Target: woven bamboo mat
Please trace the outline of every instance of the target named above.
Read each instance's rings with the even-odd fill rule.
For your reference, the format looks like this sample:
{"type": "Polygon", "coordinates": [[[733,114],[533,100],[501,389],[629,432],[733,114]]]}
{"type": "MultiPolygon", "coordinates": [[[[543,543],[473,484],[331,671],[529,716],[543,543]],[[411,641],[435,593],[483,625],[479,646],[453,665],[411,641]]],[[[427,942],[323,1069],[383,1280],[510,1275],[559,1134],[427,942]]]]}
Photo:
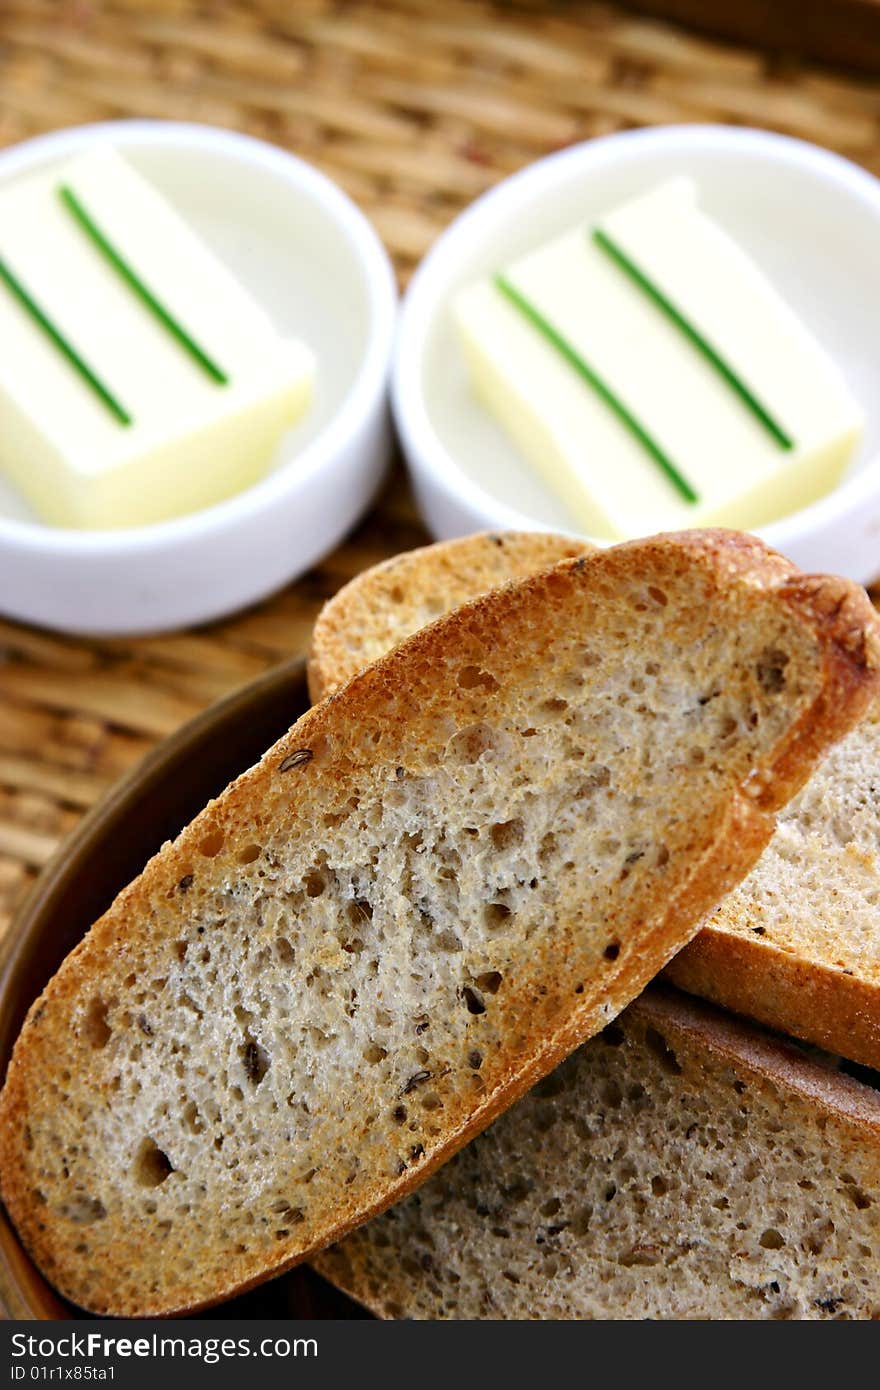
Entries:
{"type": "MultiPolygon", "coordinates": [[[[485,0],[294,0],[0,0],[0,145],[59,126],[123,116],[173,117],[239,128],[293,149],[332,175],[369,214],[396,260],[402,283],[438,233],[464,205],[504,175],[569,142],[640,124],[706,120],[764,125],[830,146],[880,174],[880,84],[801,64],[789,56],[716,43],[597,4],[492,4],[485,0]]],[[[222,623],[168,637],[128,641],[73,641],[0,621],[0,935],[34,876],[86,808],[152,744],[212,700],[305,645],[319,604],[361,568],[425,538],[398,473],[365,524],[319,568],[267,603],[222,623]]]]}

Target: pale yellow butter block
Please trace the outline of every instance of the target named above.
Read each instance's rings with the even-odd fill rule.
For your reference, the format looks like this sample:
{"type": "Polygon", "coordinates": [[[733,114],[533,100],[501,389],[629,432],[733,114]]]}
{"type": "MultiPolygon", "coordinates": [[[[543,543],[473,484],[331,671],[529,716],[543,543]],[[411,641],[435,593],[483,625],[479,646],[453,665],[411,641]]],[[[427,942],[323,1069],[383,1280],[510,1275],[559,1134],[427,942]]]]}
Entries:
{"type": "Polygon", "coordinates": [[[307,346],[282,338],[265,312],[155,188],[113,150],[103,148],[13,184],[0,195],[0,257],[132,419],[130,425],[119,422],[2,282],[0,289],[0,470],[14,482],[42,520],[61,526],[110,528],[150,523],[208,506],[244,489],[263,476],[283,436],[307,408],[313,391],[314,359],[307,346]],[[76,223],[58,195],[62,186],[70,187],[104,235],[228,379],[223,385],[212,379],[126,285],[76,223]]]}
{"type": "Polygon", "coordinates": [[[506,432],[569,509],[573,522],[592,535],[621,538],[681,527],[716,524],[752,529],[804,506],[836,486],[862,433],[862,414],[838,370],[765,277],[733,241],[699,209],[693,184],[678,178],[531,253],[503,271],[508,281],[572,348],[643,427],[698,497],[688,501],[614,412],[524,314],[490,280],[465,288],[453,305],[473,387],[506,432]],[[674,322],[592,240],[593,225],[603,231],[701,334],[793,443],[786,450],[674,322]]]}

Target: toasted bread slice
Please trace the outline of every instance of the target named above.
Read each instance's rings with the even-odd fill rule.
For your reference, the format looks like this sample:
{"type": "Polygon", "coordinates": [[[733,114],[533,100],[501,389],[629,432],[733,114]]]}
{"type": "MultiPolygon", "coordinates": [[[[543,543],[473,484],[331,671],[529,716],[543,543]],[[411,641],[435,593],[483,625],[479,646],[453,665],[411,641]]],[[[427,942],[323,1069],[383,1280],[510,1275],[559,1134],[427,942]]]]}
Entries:
{"type": "Polygon", "coordinates": [[[581,1049],[428,1182],[420,1191],[312,1261],[322,1274],[381,1316],[438,1319],[855,1319],[880,1317],[880,1092],[693,999],[652,986],[615,1023],[581,1049]]]}
{"type": "Polygon", "coordinates": [[[153,860],[72,953],[29,1014],[0,1097],[0,1181],[7,1208],[40,1266],[67,1297],[96,1312],[153,1315],[205,1305],[301,1260],[406,1193],[631,1000],[692,934],[703,914],[747,872],[772,833],[774,812],[801,785],[816,759],[861,713],[878,686],[875,619],[863,592],[845,581],[803,576],[755,540],[729,532],[692,532],[628,545],[569,562],[490,594],[424,628],[315,708],[153,860]]]}
{"type": "MultiPolygon", "coordinates": [[[[860,724],[824,758],[807,785],[780,815],[777,832],[752,873],[718,908],[692,943],[673,960],[667,972],[676,985],[790,1034],[880,1070],[880,810],[876,799],[880,780],[880,704],[875,704],[860,724]]],[[[572,543],[566,537],[479,535],[410,552],[365,572],[342,589],[319,614],[309,668],[311,692],[338,689],[346,680],[428,617],[424,595],[449,609],[500,583],[544,566],[555,543],[561,551],[572,543]]]]}

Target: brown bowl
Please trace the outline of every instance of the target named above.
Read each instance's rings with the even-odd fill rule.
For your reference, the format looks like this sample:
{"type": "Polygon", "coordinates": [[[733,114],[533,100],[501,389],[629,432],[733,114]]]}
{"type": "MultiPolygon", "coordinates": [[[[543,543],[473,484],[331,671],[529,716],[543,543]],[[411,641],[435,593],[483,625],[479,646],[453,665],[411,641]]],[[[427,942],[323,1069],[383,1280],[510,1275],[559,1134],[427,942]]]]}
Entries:
{"type": "MultiPolygon", "coordinates": [[[[0,1078],[4,1077],[11,1051],[28,1008],[71,949],[165,840],[171,838],[215,795],[273,744],[309,705],[303,660],[297,659],[276,668],[209,708],[152,751],[86,815],[41,875],[0,945],[0,1078]]],[[[224,1306],[231,1317],[363,1318],[364,1312],[304,1267],[224,1306]]],[[[18,1319],[81,1318],[87,1316],[57,1295],[27,1255],[5,1215],[0,1208],[0,1315],[18,1319]]]]}

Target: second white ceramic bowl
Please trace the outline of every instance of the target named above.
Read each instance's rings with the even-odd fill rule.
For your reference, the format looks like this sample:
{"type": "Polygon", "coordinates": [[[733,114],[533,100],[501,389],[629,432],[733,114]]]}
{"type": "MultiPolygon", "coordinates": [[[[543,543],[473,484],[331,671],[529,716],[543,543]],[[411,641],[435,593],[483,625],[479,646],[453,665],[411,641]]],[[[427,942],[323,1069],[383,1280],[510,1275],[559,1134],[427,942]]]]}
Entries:
{"type": "Polygon", "coordinates": [[[396,313],[396,290],[389,260],[372,226],[343,192],[316,170],[287,152],[246,136],[186,123],[125,121],[69,130],[36,139],[0,153],[0,184],[101,143],[114,145],[165,194],[262,303],[283,332],[303,338],[317,354],[316,398],[307,416],[280,445],[273,471],[256,486],[210,509],[151,526],[114,531],[69,531],[38,524],[9,490],[0,491],[0,613],[60,630],[101,634],[152,632],[215,618],[266,595],[306,570],[342,538],[372,499],[391,450],[385,397],[396,313]]]}
{"type": "Polygon", "coordinates": [[[868,419],[863,447],[841,486],[819,502],[762,530],[764,538],[804,568],[841,573],[865,583],[880,575],[880,353],[877,336],[880,307],[880,181],[841,158],[803,142],[760,131],[708,126],[678,126],[613,135],[571,148],[537,163],[499,185],[464,212],[438,241],[410,284],[401,313],[393,375],[393,407],[421,509],[434,536],[444,539],[480,528],[573,529],[564,508],[543,486],[469,390],[448,307],[457,289],[539,243],[671,176],[684,173],[697,179],[702,204],[751,253],[841,366],[868,419]]]}

